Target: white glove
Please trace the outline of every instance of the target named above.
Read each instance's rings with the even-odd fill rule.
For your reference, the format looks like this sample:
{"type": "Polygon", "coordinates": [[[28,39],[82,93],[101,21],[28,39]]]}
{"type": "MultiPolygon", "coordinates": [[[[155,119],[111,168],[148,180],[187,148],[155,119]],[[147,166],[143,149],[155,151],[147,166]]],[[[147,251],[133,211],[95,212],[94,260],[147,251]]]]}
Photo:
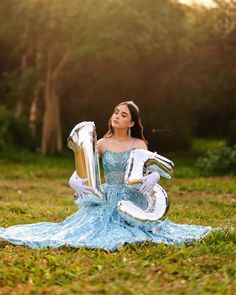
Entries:
{"type": "Polygon", "coordinates": [[[145,176],[141,179],[143,183],[140,188],[139,190],[142,194],[149,195],[150,195],[153,189],[156,184],[160,179],[160,176],[158,172],[153,172],[145,176]]]}
{"type": "Polygon", "coordinates": [[[83,198],[91,194],[92,187],[86,186],[85,183],[88,179],[82,179],[77,175],[76,170],[72,175],[69,180],[69,184],[70,186],[76,193],[79,197],[83,198]]]}

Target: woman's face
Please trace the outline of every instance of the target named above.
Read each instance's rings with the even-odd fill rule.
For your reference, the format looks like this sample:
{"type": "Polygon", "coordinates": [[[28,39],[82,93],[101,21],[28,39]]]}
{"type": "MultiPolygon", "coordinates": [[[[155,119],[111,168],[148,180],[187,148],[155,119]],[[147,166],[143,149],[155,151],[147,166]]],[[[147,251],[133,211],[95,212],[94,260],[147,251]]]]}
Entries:
{"type": "Polygon", "coordinates": [[[111,118],[111,124],[113,128],[120,128],[122,129],[132,127],[134,124],[133,120],[132,122],[131,114],[127,105],[119,105],[115,110],[111,118]]]}

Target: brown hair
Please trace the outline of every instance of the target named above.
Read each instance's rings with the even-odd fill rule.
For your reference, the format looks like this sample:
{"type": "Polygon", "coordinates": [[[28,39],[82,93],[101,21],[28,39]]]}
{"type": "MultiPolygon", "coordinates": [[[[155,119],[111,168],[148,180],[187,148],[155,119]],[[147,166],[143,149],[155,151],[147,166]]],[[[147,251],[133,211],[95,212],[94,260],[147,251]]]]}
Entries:
{"type": "MultiPolygon", "coordinates": [[[[133,137],[141,139],[147,144],[147,142],[144,136],[143,131],[143,126],[142,126],[140,114],[138,106],[132,101],[126,101],[122,102],[115,107],[113,113],[115,112],[117,108],[121,105],[125,105],[127,106],[129,110],[131,115],[131,119],[134,123],[134,124],[131,128],[130,126],[131,136],[133,137]]],[[[108,130],[104,136],[105,137],[110,137],[114,134],[114,130],[111,124],[111,120],[112,116],[111,116],[108,123],[108,130]]]]}

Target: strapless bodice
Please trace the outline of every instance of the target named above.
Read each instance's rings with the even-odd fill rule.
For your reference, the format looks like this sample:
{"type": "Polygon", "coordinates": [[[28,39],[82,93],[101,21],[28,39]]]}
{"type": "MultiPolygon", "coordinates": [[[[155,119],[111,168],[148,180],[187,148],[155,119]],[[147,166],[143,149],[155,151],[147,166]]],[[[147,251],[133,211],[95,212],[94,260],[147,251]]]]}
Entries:
{"type": "Polygon", "coordinates": [[[106,183],[111,184],[124,184],[124,178],[128,160],[131,150],[126,151],[122,152],[113,152],[108,150],[107,149],[102,156],[102,161],[104,172],[105,179],[106,183]]]}

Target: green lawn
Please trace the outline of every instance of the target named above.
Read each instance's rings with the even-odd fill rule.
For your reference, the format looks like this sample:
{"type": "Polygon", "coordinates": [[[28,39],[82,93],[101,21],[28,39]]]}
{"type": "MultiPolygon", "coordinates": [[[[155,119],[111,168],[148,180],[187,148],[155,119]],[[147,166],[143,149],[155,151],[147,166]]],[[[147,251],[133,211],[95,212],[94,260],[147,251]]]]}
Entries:
{"type": "MultiPolygon", "coordinates": [[[[170,181],[161,179],[161,183],[168,193],[171,203],[168,218],[172,221],[178,223],[209,225],[226,228],[224,231],[212,234],[200,242],[181,246],[166,246],[162,244],[156,245],[149,243],[127,246],[114,253],[108,253],[98,250],[76,249],[70,248],[34,250],[21,246],[14,246],[5,242],[0,242],[0,294],[121,294],[125,295],[130,294],[236,294],[236,232],[229,227],[236,227],[236,177],[213,177],[209,178],[195,177],[194,166],[188,166],[190,161],[180,161],[175,177],[170,181]]],[[[7,226],[23,223],[32,223],[44,221],[59,222],[78,209],[73,202],[73,192],[68,186],[67,182],[74,169],[73,154],[68,158],[62,158],[58,157],[48,158],[33,156],[10,159],[0,159],[0,226],[7,226]]]]}

